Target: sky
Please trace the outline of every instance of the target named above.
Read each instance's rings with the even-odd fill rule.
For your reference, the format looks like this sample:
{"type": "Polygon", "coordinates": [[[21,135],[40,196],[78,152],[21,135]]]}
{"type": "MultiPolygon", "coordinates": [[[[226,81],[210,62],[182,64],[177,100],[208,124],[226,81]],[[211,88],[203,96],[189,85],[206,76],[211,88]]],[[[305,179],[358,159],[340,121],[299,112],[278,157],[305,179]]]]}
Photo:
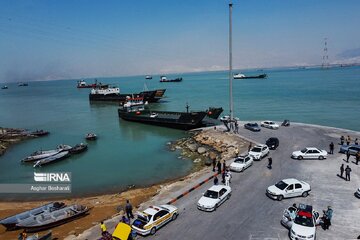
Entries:
{"type": "MultiPolygon", "coordinates": [[[[158,74],[222,70],[228,68],[229,0],[60,0],[0,0],[0,82],[12,82],[41,80],[158,74]]],[[[330,63],[345,63],[360,62],[360,0],[293,0],[289,1],[279,0],[233,0],[233,66],[238,69],[289,66],[318,65],[322,63],[324,38],[328,39],[328,54],[330,63]]]]}

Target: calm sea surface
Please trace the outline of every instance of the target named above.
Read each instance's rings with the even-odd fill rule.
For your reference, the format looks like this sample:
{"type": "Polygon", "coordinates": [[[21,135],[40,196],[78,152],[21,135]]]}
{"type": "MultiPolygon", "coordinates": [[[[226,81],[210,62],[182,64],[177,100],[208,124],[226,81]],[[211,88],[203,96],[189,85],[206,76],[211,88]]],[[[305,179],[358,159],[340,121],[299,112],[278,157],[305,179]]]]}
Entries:
{"type": "MultiPolygon", "coordinates": [[[[99,136],[97,141],[89,143],[88,151],[54,164],[43,167],[37,171],[46,172],[72,172],[72,196],[119,191],[129,185],[148,185],[171,178],[183,176],[191,169],[192,161],[179,159],[179,153],[169,152],[166,143],[187,135],[182,131],[121,121],[117,116],[117,104],[100,103],[90,104],[88,99],[89,89],[76,89],[76,80],[61,80],[63,81],[30,82],[28,87],[19,87],[15,84],[7,84],[9,89],[0,91],[0,126],[4,127],[25,128],[33,130],[44,129],[51,132],[50,136],[26,141],[10,148],[0,159],[0,183],[33,183],[33,164],[19,164],[20,160],[36,150],[54,149],[59,143],[74,145],[84,141],[84,135],[89,132],[94,132],[99,136]]],[[[243,71],[246,75],[268,73],[268,79],[234,80],[234,115],[242,120],[265,119],[281,121],[286,118],[292,121],[332,126],[360,131],[360,110],[360,67],[325,69],[278,69],[259,71],[243,71]]],[[[186,102],[190,105],[190,110],[205,110],[210,106],[223,107],[227,115],[229,103],[228,72],[206,72],[176,75],[168,75],[168,78],[183,76],[183,83],[159,83],[159,76],[153,76],[153,80],[145,80],[149,89],[166,88],[166,97],[162,102],[149,106],[158,110],[185,111],[186,102]]],[[[100,82],[117,85],[123,93],[139,92],[144,89],[145,77],[131,77],[98,78],[100,82]]],[[[93,78],[86,81],[91,84],[93,78]]],[[[19,195],[15,197],[27,197],[19,195]]]]}

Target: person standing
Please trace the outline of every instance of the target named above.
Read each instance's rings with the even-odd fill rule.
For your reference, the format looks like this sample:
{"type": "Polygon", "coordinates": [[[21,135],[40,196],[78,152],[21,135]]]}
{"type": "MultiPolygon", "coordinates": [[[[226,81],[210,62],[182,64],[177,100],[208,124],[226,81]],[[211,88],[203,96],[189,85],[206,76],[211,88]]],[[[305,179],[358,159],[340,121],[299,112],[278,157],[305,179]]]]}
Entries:
{"type": "Polygon", "coordinates": [[[221,174],[221,162],[219,161],[218,160],[217,165],[218,174],[221,174]]]}
{"type": "Polygon", "coordinates": [[[239,150],[237,146],[235,149],[235,155],[237,158],[239,154],[239,150]]]}
{"type": "Polygon", "coordinates": [[[225,171],[223,171],[222,174],[222,183],[225,184],[225,171]]]}
{"type": "Polygon", "coordinates": [[[248,151],[249,153],[252,147],[252,143],[250,142],[248,147],[248,151]]]}
{"type": "Polygon", "coordinates": [[[342,135],[340,139],[340,145],[343,145],[345,140],[345,137],[342,135]]]}
{"type": "Polygon", "coordinates": [[[346,181],[350,181],[350,175],[351,169],[348,164],[347,167],[345,169],[346,177],[346,181]]]}
{"type": "Polygon", "coordinates": [[[213,170],[214,173],[215,171],[216,164],[216,160],[214,157],[212,160],[213,170]]]}
{"type": "Polygon", "coordinates": [[[235,133],[239,134],[237,133],[239,133],[238,131],[239,127],[238,129],[238,123],[239,122],[235,121],[235,133]]]}
{"type": "Polygon", "coordinates": [[[128,220],[129,219],[131,218],[132,220],[134,217],[132,212],[133,208],[130,202],[128,201],[130,200],[126,200],[126,204],[125,209],[128,220]]]}
{"type": "Polygon", "coordinates": [[[348,150],[346,153],[346,159],[347,157],[346,161],[349,162],[350,154],[350,152],[348,150]]]}
{"type": "Polygon", "coordinates": [[[354,144],[357,145],[358,145],[358,139],[357,137],[354,141],[354,144]]]}
{"type": "Polygon", "coordinates": [[[358,163],[360,160],[360,151],[358,151],[356,155],[356,165],[358,165],[358,163]]]}
{"type": "Polygon", "coordinates": [[[272,169],[272,159],[270,156],[268,159],[268,168],[271,169],[272,169]]]}
{"type": "Polygon", "coordinates": [[[218,185],[218,181],[219,181],[216,175],[214,178],[214,185],[218,185]]]}
{"type": "Polygon", "coordinates": [[[334,144],[332,141],[329,146],[330,150],[330,154],[333,154],[334,150],[334,144]]]}
{"type": "Polygon", "coordinates": [[[333,209],[332,211],[331,206],[328,206],[327,210],[325,211],[324,212],[324,230],[330,229],[329,228],[330,225],[331,227],[331,221],[333,214],[333,209]]]}
{"type": "Polygon", "coordinates": [[[225,185],[228,186],[229,186],[229,185],[231,181],[231,173],[227,170],[226,169],[225,178],[225,185]]]}
{"type": "Polygon", "coordinates": [[[104,235],[107,231],[106,225],[105,225],[103,221],[102,220],[100,226],[101,230],[101,234],[104,235]]]}
{"type": "Polygon", "coordinates": [[[344,168],[344,164],[342,164],[340,168],[340,177],[343,178],[344,168]]]}
{"type": "Polygon", "coordinates": [[[223,160],[223,164],[222,171],[225,171],[226,169],[226,162],[227,161],[223,160]]]}
{"type": "Polygon", "coordinates": [[[349,144],[350,146],[351,139],[352,138],[348,135],[346,141],[348,146],[349,144]]]}

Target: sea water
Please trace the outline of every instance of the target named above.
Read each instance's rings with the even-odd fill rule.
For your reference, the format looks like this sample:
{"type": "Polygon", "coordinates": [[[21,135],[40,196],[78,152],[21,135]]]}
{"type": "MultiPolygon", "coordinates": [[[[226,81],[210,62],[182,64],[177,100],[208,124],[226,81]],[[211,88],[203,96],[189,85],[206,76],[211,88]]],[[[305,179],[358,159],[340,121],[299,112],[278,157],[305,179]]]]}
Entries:
{"type": "MultiPolygon", "coordinates": [[[[183,131],[123,121],[117,115],[118,105],[113,103],[90,103],[88,97],[90,89],[76,89],[76,80],[58,80],[30,82],[28,87],[19,87],[14,83],[7,83],[9,89],[0,91],[0,127],[26,128],[31,130],[42,129],[52,132],[48,136],[24,141],[9,148],[5,154],[0,157],[0,183],[33,183],[34,169],[32,164],[21,164],[20,160],[37,150],[50,150],[61,144],[74,145],[85,141],[84,137],[87,132],[95,132],[99,139],[88,143],[88,151],[35,170],[39,172],[72,172],[72,193],[64,196],[69,197],[83,195],[116,192],[123,190],[130,186],[145,186],[186,175],[191,169],[192,161],[180,158],[180,152],[170,152],[168,146],[169,142],[188,135],[183,131]]],[[[253,79],[233,80],[234,115],[242,120],[275,120],[281,122],[284,118],[293,121],[331,126],[359,131],[360,77],[360,67],[348,67],[344,68],[332,68],[324,70],[318,68],[304,69],[271,69],[242,71],[247,75],[268,74],[268,79],[253,79]]],[[[145,76],[98,78],[101,83],[120,87],[122,93],[141,92],[146,84],[149,89],[166,88],[165,98],[158,103],[149,105],[151,109],[170,111],[186,111],[185,106],[189,105],[191,110],[204,110],[211,106],[224,108],[223,116],[229,113],[229,83],[227,71],[197,73],[169,74],[168,78],[182,77],[183,81],[179,83],[159,83],[159,76],[153,76],[153,80],[145,80],[145,76]]],[[[7,195],[2,194],[0,199],[30,197],[22,194],[7,195]]],[[[34,198],[41,198],[55,196],[43,194],[34,198]]],[[[92,83],[94,79],[88,79],[87,83],[92,83]]]]}

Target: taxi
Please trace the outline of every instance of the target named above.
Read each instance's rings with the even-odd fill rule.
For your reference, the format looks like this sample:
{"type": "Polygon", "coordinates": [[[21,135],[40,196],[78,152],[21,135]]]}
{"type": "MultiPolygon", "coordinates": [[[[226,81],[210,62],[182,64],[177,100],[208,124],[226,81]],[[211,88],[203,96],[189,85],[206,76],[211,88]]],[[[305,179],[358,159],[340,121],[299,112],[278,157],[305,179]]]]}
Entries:
{"type": "Polygon", "coordinates": [[[137,219],[133,222],[132,227],[137,233],[144,236],[149,234],[154,235],[159,228],[160,228],[170,221],[175,220],[178,215],[178,208],[172,205],[162,205],[158,206],[151,206],[145,210],[137,212],[137,219]]]}

